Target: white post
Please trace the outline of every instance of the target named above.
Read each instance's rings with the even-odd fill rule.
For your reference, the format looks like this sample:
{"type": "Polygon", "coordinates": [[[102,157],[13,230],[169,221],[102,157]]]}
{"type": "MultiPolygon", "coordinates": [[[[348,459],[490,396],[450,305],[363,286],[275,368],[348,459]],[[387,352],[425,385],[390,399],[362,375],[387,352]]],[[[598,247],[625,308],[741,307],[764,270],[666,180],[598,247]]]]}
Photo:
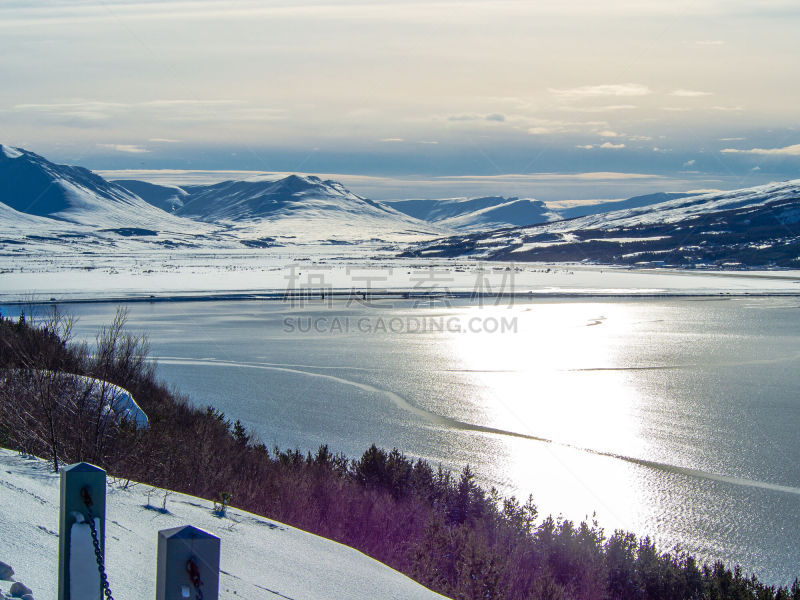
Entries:
{"type": "Polygon", "coordinates": [[[218,600],[219,586],[220,538],[191,525],[158,531],[156,600],[181,600],[199,598],[206,600],[218,600]]]}
{"type": "Polygon", "coordinates": [[[87,541],[84,537],[84,533],[90,536],[88,542],[91,543],[91,536],[88,525],[91,515],[95,518],[96,528],[101,555],[105,557],[106,474],[104,470],[87,463],[78,463],[60,469],[59,557],[58,576],[58,600],[85,600],[81,598],[76,598],[71,594],[72,584],[83,585],[85,581],[71,582],[70,573],[90,573],[93,581],[98,581],[96,597],[102,597],[102,587],[98,566],[91,546],[91,553],[84,552],[87,541]],[[84,563],[90,560],[89,564],[71,564],[73,558],[84,563]],[[79,548],[80,557],[71,554],[79,548]],[[73,540],[73,533],[81,537],[73,540]],[[89,508],[86,504],[87,497],[91,504],[89,508]]]}

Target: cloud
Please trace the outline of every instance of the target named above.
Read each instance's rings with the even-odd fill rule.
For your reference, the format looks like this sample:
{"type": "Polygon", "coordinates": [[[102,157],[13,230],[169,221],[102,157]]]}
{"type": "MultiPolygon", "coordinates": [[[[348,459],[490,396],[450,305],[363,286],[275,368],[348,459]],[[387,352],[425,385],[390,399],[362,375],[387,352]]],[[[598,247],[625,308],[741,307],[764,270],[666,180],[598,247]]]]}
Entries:
{"type": "Polygon", "coordinates": [[[646,85],[631,83],[625,84],[606,84],[590,86],[582,86],[574,88],[564,89],[556,89],[550,88],[548,91],[553,94],[561,97],[572,98],[604,97],[644,96],[653,93],[646,85]]]}
{"type": "Polygon", "coordinates": [[[649,141],[653,139],[652,136],[640,135],[630,135],[626,137],[630,141],[649,141]]]}
{"type": "Polygon", "coordinates": [[[504,122],[506,119],[506,115],[499,113],[492,113],[484,115],[472,113],[468,113],[466,114],[452,115],[447,117],[447,120],[452,121],[483,121],[504,122]]]}
{"type": "Polygon", "coordinates": [[[12,110],[19,111],[56,112],[76,110],[86,110],[91,111],[124,108],[132,106],[131,104],[106,102],[100,101],[75,101],[77,102],[43,103],[25,103],[14,105],[12,110]]]}
{"type": "Polygon", "coordinates": [[[602,137],[620,137],[620,134],[617,133],[611,130],[605,130],[598,132],[598,135],[602,137]]]}
{"type": "Polygon", "coordinates": [[[691,159],[682,164],[683,168],[688,168],[693,166],[696,164],[696,160],[695,159],[691,159]]]}
{"type": "Polygon", "coordinates": [[[389,138],[384,138],[380,140],[381,142],[388,143],[398,143],[406,141],[402,138],[391,137],[389,138]]]}
{"type": "MultiPolygon", "coordinates": [[[[456,185],[466,190],[474,190],[474,186],[485,185],[487,193],[503,185],[516,186],[542,182],[566,183],[577,182],[591,184],[595,182],[640,181],[662,181],[670,178],[661,175],[630,172],[581,172],[577,173],[555,172],[523,173],[498,175],[459,175],[424,177],[410,176],[390,177],[322,172],[311,173],[323,179],[332,179],[340,181],[348,187],[375,188],[392,188],[398,191],[396,198],[408,198],[408,191],[410,187],[425,189],[425,194],[435,193],[435,189],[456,185]]],[[[178,185],[216,183],[227,180],[240,180],[269,177],[276,179],[299,173],[295,171],[260,171],[214,170],[210,171],[196,170],[166,169],[151,170],[147,169],[127,169],[125,170],[101,170],[97,172],[108,179],[137,179],[154,183],[178,185]]]]}
{"type": "Polygon", "coordinates": [[[253,106],[243,101],[228,99],[203,100],[195,99],[160,99],[137,102],[112,102],[79,99],[67,102],[41,103],[24,103],[15,105],[10,109],[16,113],[33,114],[38,118],[46,118],[50,121],[62,122],[68,125],[83,125],[93,127],[105,124],[109,121],[140,120],[201,123],[211,122],[218,123],[222,118],[226,121],[269,121],[282,120],[286,118],[284,109],[253,106]]]}
{"type": "Polygon", "coordinates": [[[608,142],[604,142],[603,144],[597,145],[588,144],[584,145],[577,145],[576,148],[585,149],[587,150],[595,148],[606,149],[618,149],[625,148],[625,143],[615,144],[608,142]]]}
{"type": "Polygon", "coordinates": [[[137,145],[129,144],[110,144],[103,143],[99,144],[96,144],[100,147],[112,150],[119,152],[137,154],[150,152],[147,149],[137,145]]]}
{"type": "Polygon", "coordinates": [[[617,105],[611,105],[591,107],[563,106],[559,106],[557,110],[564,111],[594,113],[618,111],[634,109],[639,108],[635,105],[629,104],[619,104],[617,105]]]}
{"type": "Polygon", "coordinates": [[[794,144],[787,147],[767,149],[762,148],[742,149],[727,148],[720,151],[723,153],[752,154],[758,155],[777,156],[800,156],[800,144],[794,144]]]}
{"type": "Polygon", "coordinates": [[[600,172],[565,173],[538,173],[494,175],[463,175],[443,176],[436,178],[441,181],[445,180],[490,181],[498,180],[503,181],[515,181],[519,182],[530,181],[566,181],[573,180],[594,181],[639,179],[665,179],[661,175],[637,173],[613,172],[600,171],[600,172]]]}
{"type": "Polygon", "coordinates": [[[428,145],[438,145],[439,143],[440,142],[436,141],[423,140],[418,142],[419,144],[428,145]]]}
{"type": "Polygon", "coordinates": [[[543,135],[559,133],[581,133],[585,134],[589,133],[596,134],[598,130],[605,131],[610,127],[607,121],[566,121],[537,118],[522,118],[519,120],[529,124],[527,132],[532,135],[543,135]]]}
{"type": "Polygon", "coordinates": [[[243,101],[222,99],[218,100],[179,99],[178,99],[173,99],[169,100],[156,100],[139,103],[140,106],[165,107],[176,107],[199,106],[214,106],[237,105],[245,104],[243,101]]]}
{"type": "Polygon", "coordinates": [[[719,138],[719,141],[742,141],[746,139],[745,137],[727,137],[723,138],[719,138]]]}
{"type": "Polygon", "coordinates": [[[699,97],[712,95],[712,92],[707,92],[694,90],[682,89],[677,89],[670,93],[671,96],[684,97],[699,97]]]}
{"type": "Polygon", "coordinates": [[[148,140],[149,142],[158,143],[180,143],[180,140],[167,138],[149,138],[148,140]]]}
{"type": "Polygon", "coordinates": [[[186,99],[174,99],[170,100],[155,100],[140,102],[127,103],[90,100],[77,100],[70,102],[42,103],[24,103],[13,106],[14,111],[26,111],[59,113],[77,111],[104,112],[111,112],[121,110],[126,110],[139,107],[147,107],[158,108],[173,107],[180,108],[202,106],[220,106],[244,104],[244,102],[236,100],[208,100],[186,99]]]}

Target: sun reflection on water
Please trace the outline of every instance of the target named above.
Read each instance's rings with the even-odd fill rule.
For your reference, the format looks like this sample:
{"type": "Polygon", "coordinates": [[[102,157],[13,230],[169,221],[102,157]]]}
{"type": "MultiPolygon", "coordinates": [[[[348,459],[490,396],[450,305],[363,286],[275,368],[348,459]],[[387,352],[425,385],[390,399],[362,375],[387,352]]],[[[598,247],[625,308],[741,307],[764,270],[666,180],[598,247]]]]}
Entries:
{"type": "Polygon", "coordinates": [[[546,442],[505,435],[474,434],[475,452],[491,452],[491,476],[495,485],[520,495],[535,492],[537,502],[573,515],[590,504],[617,523],[636,524],[643,495],[641,469],[603,453],[636,458],[643,457],[647,445],[638,416],[641,398],[628,373],[619,364],[636,319],[622,303],[558,303],[501,307],[471,307],[462,309],[462,319],[512,319],[517,330],[504,332],[467,332],[452,335],[447,346],[452,361],[470,381],[469,412],[457,415],[462,420],[511,433],[537,437],[546,442]]]}

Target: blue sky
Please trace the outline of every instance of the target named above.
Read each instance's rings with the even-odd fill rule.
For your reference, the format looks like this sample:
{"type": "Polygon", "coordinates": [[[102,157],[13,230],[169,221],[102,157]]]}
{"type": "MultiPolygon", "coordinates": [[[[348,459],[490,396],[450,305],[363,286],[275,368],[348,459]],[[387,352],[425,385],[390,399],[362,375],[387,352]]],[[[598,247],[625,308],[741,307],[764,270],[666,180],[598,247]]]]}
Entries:
{"type": "Polygon", "coordinates": [[[648,191],[729,188],[800,177],[800,80],[796,75],[800,50],[800,7],[795,0],[559,1],[289,1],[45,2],[4,1],[0,11],[0,142],[29,148],[56,160],[102,169],[210,169],[322,173],[346,179],[355,190],[379,198],[497,194],[525,195],[549,200],[623,197],[648,191]]]}

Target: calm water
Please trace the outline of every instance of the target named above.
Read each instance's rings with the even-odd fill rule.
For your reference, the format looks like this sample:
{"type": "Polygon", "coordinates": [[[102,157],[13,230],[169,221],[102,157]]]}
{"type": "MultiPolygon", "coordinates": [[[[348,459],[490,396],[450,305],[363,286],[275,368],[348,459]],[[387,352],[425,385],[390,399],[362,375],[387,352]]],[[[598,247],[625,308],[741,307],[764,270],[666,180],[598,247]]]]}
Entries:
{"type": "MultiPolygon", "coordinates": [[[[581,520],[594,513],[609,533],[616,527],[654,536],[664,550],[679,544],[703,558],[738,562],[770,583],[786,582],[800,574],[800,385],[800,301],[796,299],[628,300],[521,301],[510,307],[375,302],[371,306],[318,303],[294,307],[276,302],[217,302],[130,304],[129,327],[148,333],[161,376],[200,405],[211,404],[254,429],[265,443],[311,450],[323,444],[356,457],[373,443],[459,469],[468,462],[485,483],[522,497],[532,493],[541,513],[581,520]],[[507,332],[490,331],[506,322],[507,332]]],[[[88,339],[113,316],[115,304],[69,305],[68,310],[80,317],[77,334],[88,339]]]]}

